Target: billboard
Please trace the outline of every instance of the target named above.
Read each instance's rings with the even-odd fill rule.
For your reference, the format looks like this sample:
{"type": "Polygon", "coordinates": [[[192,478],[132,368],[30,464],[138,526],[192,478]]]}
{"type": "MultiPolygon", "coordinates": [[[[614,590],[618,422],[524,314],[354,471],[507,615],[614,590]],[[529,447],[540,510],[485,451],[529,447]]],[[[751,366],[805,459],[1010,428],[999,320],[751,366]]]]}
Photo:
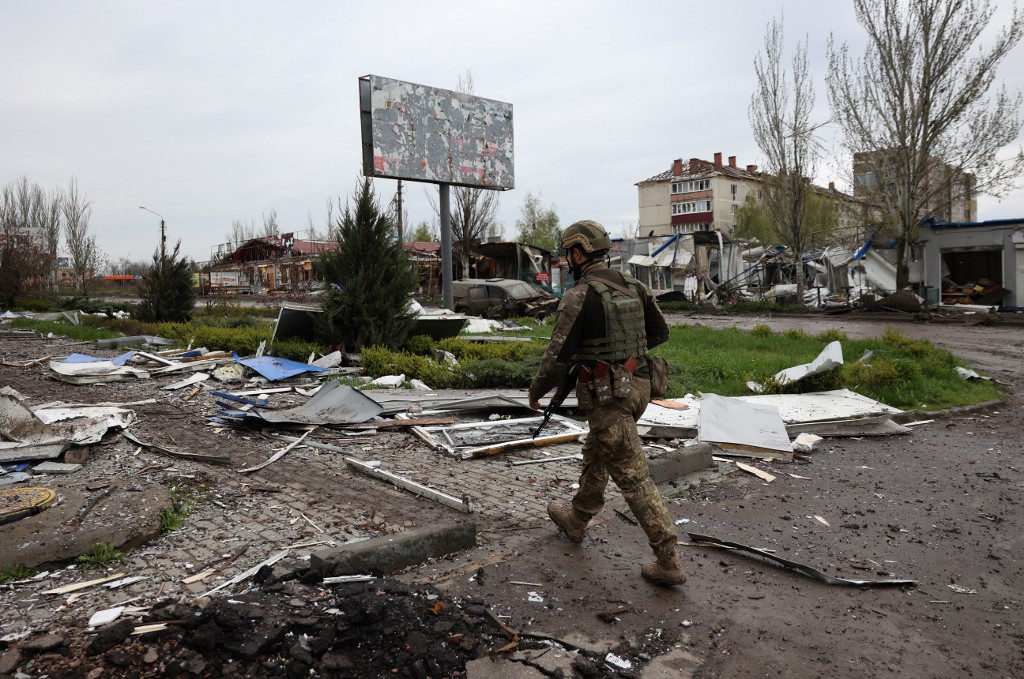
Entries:
{"type": "Polygon", "coordinates": [[[359,78],[363,171],[365,176],[391,178],[501,190],[514,189],[513,138],[512,104],[373,75],[359,78]]]}

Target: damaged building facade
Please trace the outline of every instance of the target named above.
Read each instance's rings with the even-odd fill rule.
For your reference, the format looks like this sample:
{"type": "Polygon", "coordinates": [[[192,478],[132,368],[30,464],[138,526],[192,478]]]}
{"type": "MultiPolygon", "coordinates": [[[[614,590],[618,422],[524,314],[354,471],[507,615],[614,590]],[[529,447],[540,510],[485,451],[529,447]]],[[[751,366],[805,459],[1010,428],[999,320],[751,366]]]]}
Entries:
{"type": "Polygon", "coordinates": [[[229,243],[217,245],[210,261],[201,273],[202,291],[210,293],[267,292],[280,291],[289,292],[308,291],[320,282],[314,264],[315,258],[324,252],[337,249],[337,243],[332,241],[297,240],[292,233],[251,239],[239,245],[229,243]]]}

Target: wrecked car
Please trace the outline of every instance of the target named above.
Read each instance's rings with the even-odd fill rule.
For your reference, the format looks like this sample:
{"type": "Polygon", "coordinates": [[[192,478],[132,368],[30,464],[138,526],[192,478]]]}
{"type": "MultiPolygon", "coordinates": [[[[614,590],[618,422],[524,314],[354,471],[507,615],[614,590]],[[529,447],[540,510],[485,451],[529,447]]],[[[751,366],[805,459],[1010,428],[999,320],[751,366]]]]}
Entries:
{"type": "Polygon", "coordinates": [[[454,310],[460,313],[476,315],[491,319],[502,319],[520,316],[529,316],[542,319],[556,310],[558,303],[557,297],[519,280],[498,278],[453,281],[454,310]]]}

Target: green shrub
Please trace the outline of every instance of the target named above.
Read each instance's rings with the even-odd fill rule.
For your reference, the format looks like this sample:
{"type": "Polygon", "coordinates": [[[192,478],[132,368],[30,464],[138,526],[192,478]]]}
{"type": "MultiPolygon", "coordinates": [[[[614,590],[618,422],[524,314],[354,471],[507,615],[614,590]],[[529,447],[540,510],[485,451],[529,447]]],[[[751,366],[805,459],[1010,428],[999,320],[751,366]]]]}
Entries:
{"type": "Polygon", "coordinates": [[[35,570],[22,565],[5,565],[0,568],[0,583],[11,582],[25,579],[35,574],[35,570]]]}
{"type": "Polygon", "coordinates": [[[853,363],[845,365],[845,382],[852,388],[862,388],[874,391],[893,390],[897,389],[909,380],[920,375],[920,369],[913,362],[892,360],[884,357],[877,357],[869,363],[853,363]]]}
{"type": "Polygon", "coordinates": [[[465,366],[465,372],[471,376],[472,386],[476,388],[528,388],[536,370],[536,364],[531,362],[514,362],[498,359],[484,359],[470,363],[465,366]]]}
{"type": "Polygon", "coordinates": [[[403,351],[417,355],[427,356],[431,356],[434,350],[434,343],[431,337],[426,335],[417,335],[409,338],[403,347],[403,351]]]}
{"type": "Polygon", "coordinates": [[[764,324],[759,324],[750,329],[750,334],[756,337],[769,337],[774,335],[773,331],[768,325],[764,324]]]}
{"type": "Polygon", "coordinates": [[[800,329],[795,329],[791,328],[783,331],[783,336],[788,339],[795,340],[800,340],[809,339],[809,335],[804,331],[800,329]]]}
{"type": "Polygon", "coordinates": [[[935,347],[928,340],[916,340],[903,336],[897,331],[891,328],[887,328],[881,338],[884,343],[908,353],[917,356],[925,356],[935,351],[935,347]]]}
{"type": "Polygon", "coordinates": [[[835,341],[845,342],[849,339],[846,334],[835,329],[828,329],[817,334],[814,337],[819,340],[828,343],[835,341]]]}

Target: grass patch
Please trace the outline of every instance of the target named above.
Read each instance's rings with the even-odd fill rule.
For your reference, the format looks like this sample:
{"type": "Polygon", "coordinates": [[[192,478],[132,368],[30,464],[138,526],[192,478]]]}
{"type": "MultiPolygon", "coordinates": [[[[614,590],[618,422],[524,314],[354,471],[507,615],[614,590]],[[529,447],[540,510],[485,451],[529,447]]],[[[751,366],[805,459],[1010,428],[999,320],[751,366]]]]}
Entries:
{"type": "Polygon", "coordinates": [[[100,569],[116,563],[123,563],[128,559],[128,555],[112,545],[105,543],[97,543],[88,554],[81,555],[77,558],[77,562],[83,565],[87,569],[100,569]]]}
{"type": "Polygon", "coordinates": [[[1001,395],[998,385],[988,381],[964,381],[953,369],[962,363],[949,352],[924,341],[908,339],[890,328],[880,339],[848,340],[841,332],[829,330],[812,337],[801,331],[789,331],[778,334],[760,325],[748,332],[733,328],[719,330],[688,326],[671,327],[670,341],[653,351],[666,359],[671,367],[669,397],[706,392],[729,396],[751,394],[746,382],[752,380],[765,385],[767,393],[798,393],[845,388],[901,409],[937,409],[998,399],[1001,395]],[[786,385],[776,384],[771,377],[783,369],[812,361],[829,341],[840,340],[846,363],[838,369],[786,385]],[[863,364],[857,360],[868,351],[874,352],[873,358],[863,364]]]}
{"type": "Polygon", "coordinates": [[[12,582],[22,580],[30,577],[36,573],[36,571],[23,565],[5,565],[0,568],[0,583],[12,582]]]}
{"type": "Polygon", "coordinates": [[[171,506],[163,509],[160,514],[161,529],[168,533],[178,531],[183,527],[185,519],[201,504],[208,501],[212,498],[212,494],[203,483],[194,483],[190,482],[172,487],[170,491],[171,506]]]}

